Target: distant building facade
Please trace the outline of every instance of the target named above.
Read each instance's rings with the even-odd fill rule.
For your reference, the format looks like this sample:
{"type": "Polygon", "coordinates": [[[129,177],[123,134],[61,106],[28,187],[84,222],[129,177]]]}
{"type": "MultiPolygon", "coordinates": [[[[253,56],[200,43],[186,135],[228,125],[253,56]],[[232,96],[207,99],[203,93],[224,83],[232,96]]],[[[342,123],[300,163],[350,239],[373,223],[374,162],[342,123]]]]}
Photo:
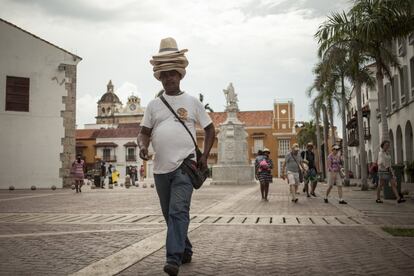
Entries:
{"type": "Polygon", "coordinates": [[[75,160],[75,135],[77,68],[77,64],[81,61],[80,57],[57,46],[0,18],[0,124],[4,130],[0,132],[0,155],[3,161],[0,167],[0,188],[7,188],[11,186],[18,188],[29,188],[33,185],[39,188],[49,188],[54,184],[57,188],[68,187],[73,183],[70,174],[71,163],[75,160]]]}

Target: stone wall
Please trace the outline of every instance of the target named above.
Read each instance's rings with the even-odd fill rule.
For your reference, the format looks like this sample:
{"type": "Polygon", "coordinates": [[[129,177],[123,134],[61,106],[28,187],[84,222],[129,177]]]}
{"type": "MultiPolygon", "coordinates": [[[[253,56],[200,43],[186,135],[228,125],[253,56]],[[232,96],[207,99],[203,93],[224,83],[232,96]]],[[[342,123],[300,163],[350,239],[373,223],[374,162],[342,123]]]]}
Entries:
{"type": "Polygon", "coordinates": [[[65,130],[64,137],[61,142],[63,147],[63,151],[60,157],[62,164],[60,171],[60,175],[62,178],[62,183],[64,188],[68,188],[73,184],[73,180],[70,174],[71,163],[75,160],[76,156],[76,143],[75,139],[76,119],[76,76],[77,70],[76,65],[71,65],[65,64],[65,76],[66,80],[65,84],[65,88],[67,92],[67,95],[62,97],[62,101],[65,105],[65,110],[61,111],[61,116],[63,119],[63,125],[65,130]]]}

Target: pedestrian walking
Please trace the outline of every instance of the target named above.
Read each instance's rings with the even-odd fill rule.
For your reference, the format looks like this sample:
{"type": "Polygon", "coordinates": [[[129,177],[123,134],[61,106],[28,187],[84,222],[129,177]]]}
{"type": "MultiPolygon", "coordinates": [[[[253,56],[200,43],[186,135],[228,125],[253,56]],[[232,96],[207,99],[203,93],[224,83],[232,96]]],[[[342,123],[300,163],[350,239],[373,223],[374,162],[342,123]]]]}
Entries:
{"type": "Polygon", "coordinates": [[[315,155],[313,151],[313,144],[314,143],[311,142],[307,143],[307,149],[301,153],[302,160],[306,163],[307,168],[306,172],[304,176],[304,192],[306,192],[308,198],[312,195],[312,196],[316,197],[315,191],[317,184],[317,171],[315,163],[315,155]],[[310,194],[309,191],[309,183],[310,185],[310,194]]]}
{"type": "Polygon", "coordinates": [[[343,194],[342,187],[342,177],[341,175],[342,163],[341,155],[339,151],[341,146],[337,145],[333,145],[331,153],[329,154],[327,159],[328,175],[328,188],[323,202],[328,203],[328,197],[331,191],[333,186],[336,185],[338,190],[339,202],[339,204],[347,204],[347,202],[342,198],[343,194]]]}
{"type": "Polygon", "coordinates": [[[113,184],[112,177],[112,173],[114,168],[112,164],[110,163],[109,162],[108,170],[108,174],[109,184],[113,184]]]}
{"type": "Polygon", "coordinates": [[[375,188],[379,187],[378,186],[379,179],[378,178],[378,166],[377,162],[372,162],[370,166],[369,171],[370,174],[372,179],[372,183],[375,188]]]}
{"type": "Polygon", "coordinates": [[[118,180],[120,175],[119,171],[115,168],[114,167],[112,174],[112,180],[114,184],[118,184],[118,180]]]}
{"type": "Polygon", "coordinates": [[[81,192],[81,188],[84,182],[85,164],[84,160],[81,159],[81,155],[79,154],[78,154],[76,159],[72,164],[71,173],[72,171],[72,177],[74,178],[75,184],[76,193],[81,192]]]}
{"type": "Polygon", "coordinates": [[[129,172],[131,181],[131,185],[135,186],[135,183],[137,174],[135,166],[132,166],[132,164],[129,168],[129,172]]]}
{"type": "Polygon", "coordinates": [[[378,168],[379,184],[377,188],[377,196],[376,203],[383,203],[380,197],[381,189],[384,187],[382,186],[391,184],[391,187],[396,198],[398,203],[402,203],[406,200],[398,193],[396,180],[395,173],[391,166],[391,156],[389,152],[390,145],[389,141],[386,140],[381,143],[381,148],[378,155],[378,168]]]}
{"type": "Polygon", "coordinates": [[[140,181],[144,181],[145,175],[144,174],[145,172],[144,165],[141,165],[140,169],[139,173],[140,171],[140,181]]]}
{"type": "Polygon", "coordinates": [[[264,151],[259,152],[258,156],[256,157],[255,164],[255,168],[257,177],[260,183],[260,187],[262,199],[264,201],[268,201],[269,184],[272,183],[272,177],[273,161],[269,158],[270,153],[270,149],[266,148],[262,150],[264,151]]]}
{"type": "Polygon", "coordinates": [[[304,168],[303,167],[303,161],[299,152],[299,146],[296,142],[295,144],[293,144],[290,152],[285,156],[285,160],[282,167],[282,179],[286,179],[289,185],[290,193],[292,197],[292,202],[297,203],[299,199],[296,197],[296,193],[298,186],[302,180],[301,174],[303,175],[304,168]]]}
{"type": "Polygon", "coordinates": [[[145,111],[138,140],[140,151],[140,157],[144,160],[149,160],[148,149],[150,140],[156,153],[153,163],[154,180],[163,215],[167,224],[166,255],[166,263],[163,271],[170,275],[177,275],[180,265],[191,262],[193,251],[192,245],[187,235],[190,221],[189,214],[193,185],[190,177],[182,167],[183,161],[193,160],[199,168],[207,169],[207,159],[215,138],[215,130],[211,120],[200,101],[196,98],[180,90],[180,81],[185,75],[188,62],[184,54],[187,50],[178,50],[176,42],[172,37],[161,40],[159,53],[153,56],[151,63],[154,67],[154,77],[161,82],[165,91],[149,103],[145,111]],[[194,143],[196,135],[196,123],[205,130],[204,151],[200,158],[196,158],[196,152],[194,143]]]}
{"type": "Polygon", "coordinates": [[[105,180],[107,173],[105,163],[106,162],[102,161],[100,169],[101,171],[100,184],[100,186],[103,190],[105,187],[105,180]]]}

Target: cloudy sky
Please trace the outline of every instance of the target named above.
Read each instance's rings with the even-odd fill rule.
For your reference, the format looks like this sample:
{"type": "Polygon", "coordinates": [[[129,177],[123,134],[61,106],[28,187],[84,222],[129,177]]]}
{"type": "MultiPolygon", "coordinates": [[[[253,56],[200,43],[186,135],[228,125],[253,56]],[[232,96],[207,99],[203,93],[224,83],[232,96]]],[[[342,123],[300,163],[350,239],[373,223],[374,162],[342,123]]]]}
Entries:
{"type": "Polygon", "coordinates": [[[195,96],[202,93],[215,111],[223,111],[225,100],[222,91],[232,81],[238,96],[240,110],[270,110],[275,99],[293,99],[296,107],[296,120],[309,120],[309,101],[304,94],[313,81],[312,68],[317,60],[317,44],[313,37],[319,25],[330,12],[344,10],[349,4],[348,0],[204,0],[124,0],[120,1],[94,0],[0,0],[0,17],[21,27],[82,57],[83,61],[78,66],[77,124],[80,128],[86,123],[95,123],[96,102],[106,90],[106,85],[110,79],[114,82],[116,92],[124,104],[131,93],[141,97],[144,107],[162,87],[153,76],[149,58],[158,51],[160,39],[171,36],[177,40],[179,48],[188,48],[189,67],[181,85],[181,89],[195,96]]]}

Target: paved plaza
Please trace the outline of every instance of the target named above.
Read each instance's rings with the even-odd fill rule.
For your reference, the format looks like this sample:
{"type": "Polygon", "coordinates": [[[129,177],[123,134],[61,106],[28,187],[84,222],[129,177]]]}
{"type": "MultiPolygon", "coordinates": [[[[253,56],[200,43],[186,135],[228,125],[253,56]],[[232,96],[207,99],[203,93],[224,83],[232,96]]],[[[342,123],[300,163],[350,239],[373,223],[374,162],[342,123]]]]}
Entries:
{"type": "MultiPolygon", "coordinates": [[[[382,226],[414,227],[414,199],[408,197],[406,203],[400,204],[387,200],[381,205],[375,203],[374,191],[362,192],[356,187],[345,187],[344,196],[349,205],[338,205],[334,188],[329,205],[323,202],[322,195],[327,187],[324,183],[318,186],[317,198],[307,198],[301,193],[298,205],[290,202],[287,185],[278,178],[270,187],[269,202],[260,201],[259,186],[225,186],[207,185],[193,194],[191,213],[190,237],[194,246],[193,262],[180,267],[180,275],[408,275],[414,275],[414,238],[393,237],[382,230],[382,226]]],[[[81,194],[75,194],[72,190],[0,191],[0,275],[163,275],[165,227],[154,188],[137,188],[91,189],[86,185],[81,194]]]]}

